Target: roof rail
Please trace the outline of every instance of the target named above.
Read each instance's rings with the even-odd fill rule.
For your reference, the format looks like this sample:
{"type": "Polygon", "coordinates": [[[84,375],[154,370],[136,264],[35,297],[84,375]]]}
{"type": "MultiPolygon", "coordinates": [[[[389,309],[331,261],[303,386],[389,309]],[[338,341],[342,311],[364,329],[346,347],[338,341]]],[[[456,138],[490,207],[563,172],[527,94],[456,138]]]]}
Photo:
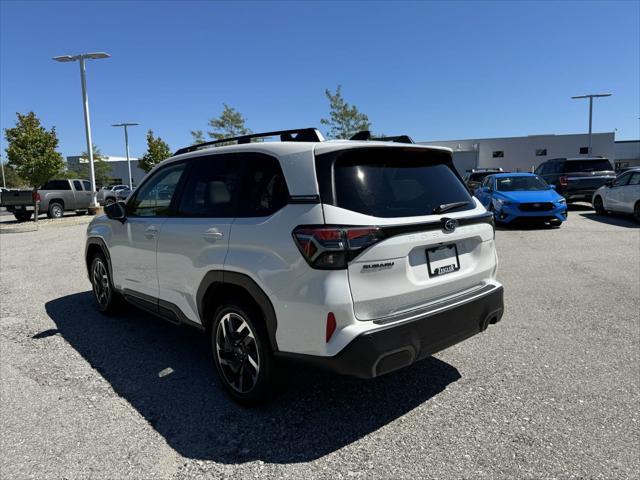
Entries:
{"type": "Polygon", "coordinates": [[[197,144],[182,148],[176,151],[173,155],[178,155],[195,151],[211,146],[233,142],[240,144],[245,144],[250,143],[252,139],[265,138],[265,137],[280,136],[280,141],[285,142],[320,142],[324,141],[322,134],[315,128],[305,128],[301,129],[284,130],[260,133],[254,133],[246,135],[226,138],[218,140],[197,144]]]}
{"type": "Polygon", "coordinates": [[[364,140],[381,141],[394,142],[401,143],[412,144],[415,142],[408,135],[404,135],[383,137],[373,137],[370,131],[364,130],[360,131],[351,137],[350,140],[364,140]]]}

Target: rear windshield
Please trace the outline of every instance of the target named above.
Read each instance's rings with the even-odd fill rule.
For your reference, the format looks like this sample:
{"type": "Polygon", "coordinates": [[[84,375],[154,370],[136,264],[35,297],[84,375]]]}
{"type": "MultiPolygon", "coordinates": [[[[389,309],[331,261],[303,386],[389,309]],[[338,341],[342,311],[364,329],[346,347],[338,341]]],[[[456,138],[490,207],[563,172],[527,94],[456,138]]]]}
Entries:
{"type": "Polygon", "coordinates": [[[565,165],[564,171],[569,173],[574,172],[582,172],[605,171],[609,171],[613,170],[612,166],[607,159],[593,159],[591,160],[571,160],[566,162],[565,165]]]}
{"type": "Polygon", "coordinates": [[[407,217],[433,214],[435,209],[446,204],[463,203],[455,208],[446,208],[447,212],[465,210],[473,208],[474,204],[466,188],[454,171],[449,155],[445,153],[393,148],[368,148],[346,151],[337,156],[333,168],[333,197],[331,203],[342,208],[377,217],[407,217]]]}
{"type": "Polygon", "coordinates": [[[469,180],[472,181],[481,181],[487,176],[495,173],[497,172],[492,172],[488,171],[486,172],[482,172],[474,173],[470,174],[469,180]]]}
{"type": "Polygon", "coordinates": [[[514,176],[512,177],[500,177],[496,178],[496,189],[499,191],[529,191],[548,190],[549,188],[548,184],[538,176],[514,176]]]}

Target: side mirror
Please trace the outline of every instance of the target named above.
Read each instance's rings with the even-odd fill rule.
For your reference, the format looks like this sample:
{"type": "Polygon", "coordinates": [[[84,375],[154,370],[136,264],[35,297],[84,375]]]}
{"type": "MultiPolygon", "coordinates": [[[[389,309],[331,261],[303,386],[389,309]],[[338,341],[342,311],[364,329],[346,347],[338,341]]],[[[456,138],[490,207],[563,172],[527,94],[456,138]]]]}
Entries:
{"type": "Polygon", "coordinates": [[[121,221],[123,224],[126,218],[126,213],[125,204],[122,202],[115,202],[105,207],[104,210],[107,217],[111,219],[121,221]]]}

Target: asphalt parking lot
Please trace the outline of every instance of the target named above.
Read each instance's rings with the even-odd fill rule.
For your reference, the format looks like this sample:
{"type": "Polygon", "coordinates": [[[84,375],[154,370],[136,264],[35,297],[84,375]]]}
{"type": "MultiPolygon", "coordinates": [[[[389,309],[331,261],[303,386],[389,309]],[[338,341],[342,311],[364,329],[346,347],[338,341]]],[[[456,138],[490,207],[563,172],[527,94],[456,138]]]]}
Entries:
{"type": "Polygon", "coordinates": [[[500,261],[499,279],[505,286],[506,313],[501,322],[484,333],[405,370],[369,382],[303,370],[291,371],[287,387],[273,403],[262,409],[246,410],[229,402],[217,385],[204,341],[196,331],[172,326],[133,309],[120,317],[104,318],[95,310],[83,262],[85,224],[0,235],[0,323],[0,437],[2,478],[269,478],[637,478],[640,465],[640,229],[632,220],[621,217],[597,217],[586,207],[573,207],[568,221],[559,229],[509,229],[496,232],[500,261]]]}

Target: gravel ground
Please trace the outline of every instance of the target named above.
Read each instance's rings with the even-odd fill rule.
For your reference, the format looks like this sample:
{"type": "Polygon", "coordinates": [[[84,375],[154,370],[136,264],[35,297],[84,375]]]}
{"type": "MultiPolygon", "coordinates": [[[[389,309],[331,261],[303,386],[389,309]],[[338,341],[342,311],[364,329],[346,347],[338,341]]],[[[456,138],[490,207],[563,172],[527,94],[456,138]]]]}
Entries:
{"type": "Polygon", "coordinates": [[[3,479],[38,478],[172,479],[193,478],[604,478],[637,478],[640,467],[640,228],[625,218],[598,217],[585,208],[574,207],[568,222],[559,229],[501,230],[496,233],[501,265],[499,276],[505,287],[506,314],[501,322],[488,331],[403,371],[367,382],[298,369],[289,373],[289,385],[270,406],[247,411],[226,400],[209,365],[206,343],[195,331],[170,325],[135,310],[110,319],[95,313],[82,259],[85,226],[78,225],[0,236],[1,264],[0,409],[0,474],[3,479]]]}

